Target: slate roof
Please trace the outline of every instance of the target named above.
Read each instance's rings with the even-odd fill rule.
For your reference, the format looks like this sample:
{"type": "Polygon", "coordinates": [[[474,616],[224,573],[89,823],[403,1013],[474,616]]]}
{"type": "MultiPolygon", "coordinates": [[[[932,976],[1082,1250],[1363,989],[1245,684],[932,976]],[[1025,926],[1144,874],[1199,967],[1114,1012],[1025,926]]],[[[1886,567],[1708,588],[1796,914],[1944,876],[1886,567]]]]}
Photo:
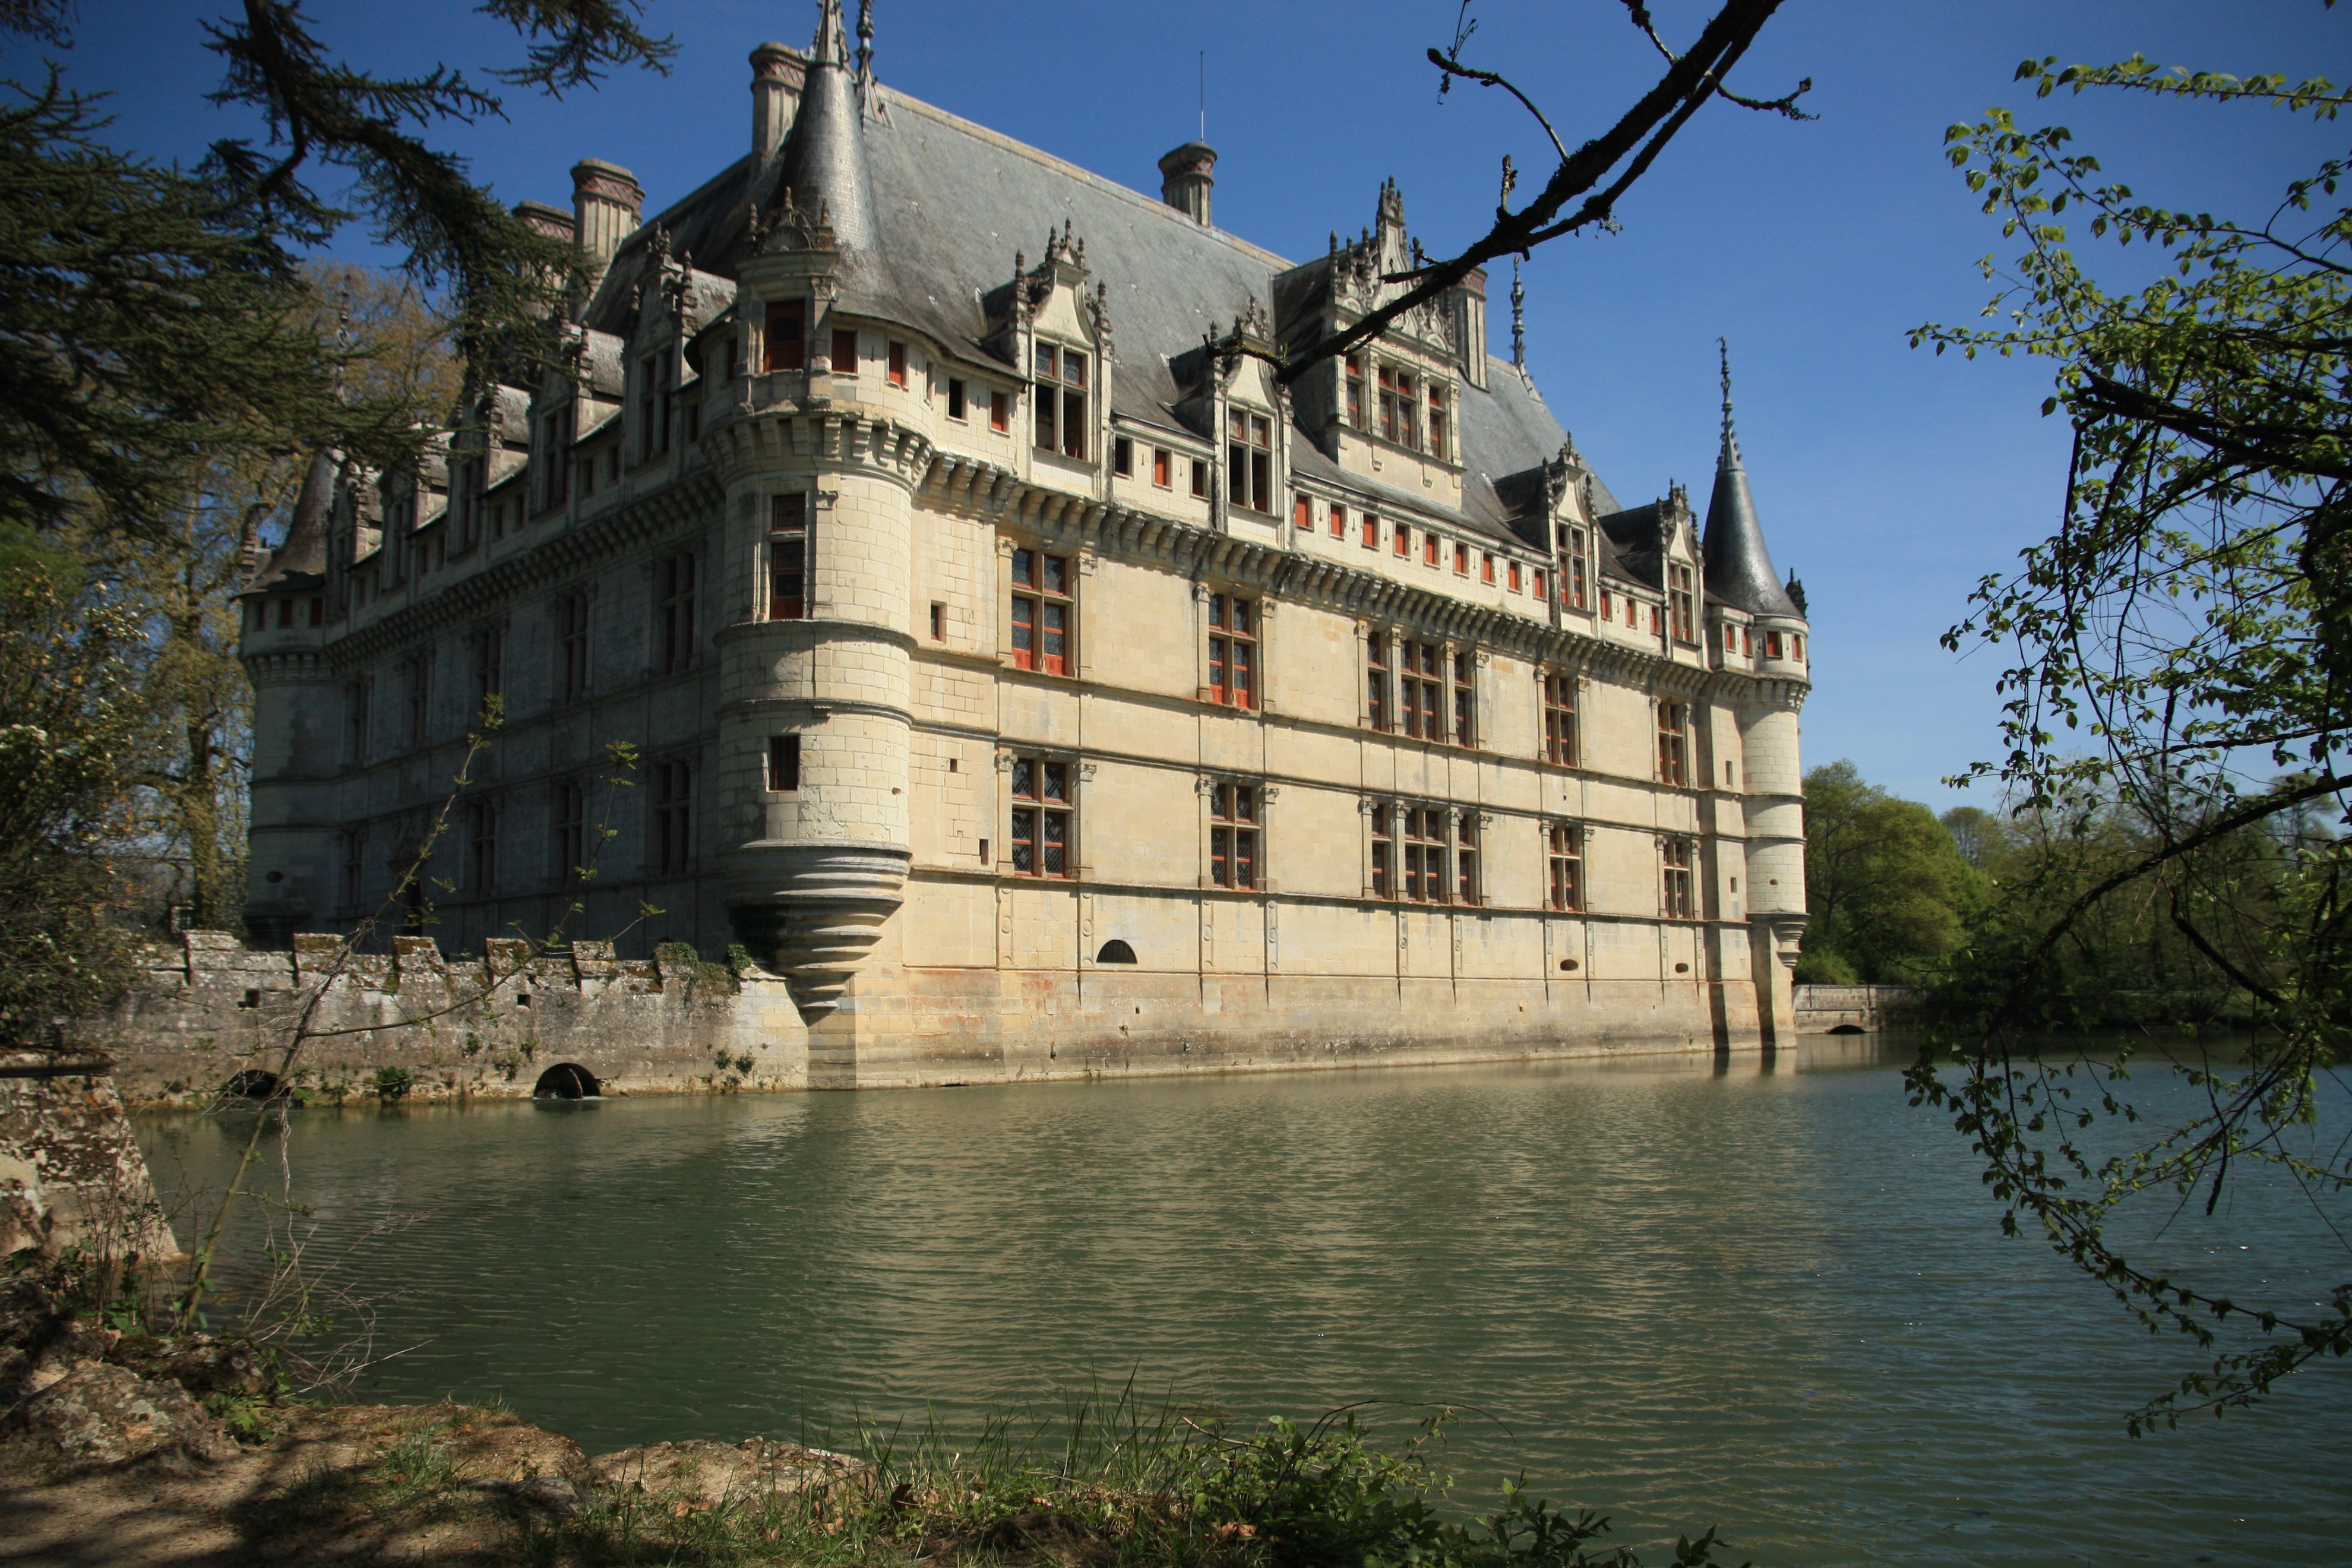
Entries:
{"type": "MultiPolygon", "coordinates": [[[[1184,427],[1172,411],[1185,393],[1171,365],[1256,306],[1272,321],[1276,278],[1296,269],[1286,258],[1224,231],[1203,227],[1164,203],[877,84],[878,112],[866,112],[859,126],[879,244],[845,279],[844,303],[855,311],[900,321],[973,363],[1003,363],[984,343],[992,331],[983,298],[1011,281],[1016,251],[1034,266],[1066,221],[1084,243],[1090,280],[1106,284],[1115,356],[1111,407],[1116,416],[1171,430],[1184,427]]],[[[1540,545],[1540,524],[1513,528],[1508,477],[1537,468],[1564,446],[1567,435],[1521,370],[1490,356],[1486,389],[1463,382],[1457,419],[1465,467],[1462,525],[1491,536],[1540,545]]],[[[627,261],[657,225],[668,233],[671,250],[704,272],[734,278],[755,199],[765,208],[785,179],[812,165],[803,132],[836,139],[841,122],[828,111],[811,114],[824,84],[846,75],[811,65],[809,92],[782,150],[761,170],[746,155],[655,217],[625,241],[607,276],[617,280],[636,275],[627,261]]],[[[1360,475],[1343,474],[1307,441],[1293,442],[1295,470],[1407,510],[1431,510],[1426,495],[1384,490],[1360,475]]],[[[616,288],[591,307],[591,324],[616,325],[626,303],[616,288]]],[[[1595,507],[1615,511],[1615,498],[1595,480],[1595,507]]],[[[797,205],[814,205],[795,185],[797,205]]]]}
{"type": "Polygon", "coordinates": [[[1803,614],[1780,583],[1769,555],[1732,426],[1727,404],[1718,468],[1707,517],[1703,542],[1708,594],[1754,615],[1801,619],[1803,614]]]}

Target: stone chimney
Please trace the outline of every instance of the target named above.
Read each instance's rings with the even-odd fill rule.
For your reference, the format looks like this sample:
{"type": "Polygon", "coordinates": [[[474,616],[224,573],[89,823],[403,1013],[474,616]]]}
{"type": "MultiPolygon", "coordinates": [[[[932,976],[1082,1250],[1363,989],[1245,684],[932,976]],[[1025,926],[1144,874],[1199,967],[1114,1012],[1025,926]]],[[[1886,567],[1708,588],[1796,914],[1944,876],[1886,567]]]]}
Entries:
{"type": "Polygon", "coordinates": [[[1213,226],[1211,195],[1217,153],[1203,142],[1192,142],[1175,148],[1158,162],[1163,175],[1163,200],[1166,205],[1184,212],[1203,226],[1213,226]]]}
{"type": "Polygon", "coordinates": [[[782,145],[795,117],[804,77],[804,58],[797,52],[775,41],[761,44],[751,52],[753,121],[752,144],[755,167],[763,167],[782,145]]]}
{"type": "Polygon", "coordinates": [[[577,222],[572,214],[541,202],[523,201],[511,209],[514,216],[539,235],[576,244],[577,222]]]}
{"type": "Polygon", "coordinates": [[[1484,268],[1474,268],[1446,297],[1457,345],[1459,367],[1466,382],[1484,390],[1487,385],[1486,289],[1487,275],[1484,268]]]}
{"type": "Polygon", "coordinates": [[[587,159],[573,166],[574,217],[581,264],[592,289],[628,235],[637,226],[645,193],[628,170],[599,160],[587,159]]]}

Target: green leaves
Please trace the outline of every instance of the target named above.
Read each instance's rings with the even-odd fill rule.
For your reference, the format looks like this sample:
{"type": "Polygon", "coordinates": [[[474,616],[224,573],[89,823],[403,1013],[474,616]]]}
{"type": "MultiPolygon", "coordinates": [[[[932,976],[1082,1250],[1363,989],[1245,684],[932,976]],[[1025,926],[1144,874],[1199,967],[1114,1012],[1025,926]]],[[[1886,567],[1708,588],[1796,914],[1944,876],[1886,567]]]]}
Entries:
{"type": "MultiPolygon", "coordinates": [[[[2074,441],[2058,531],[2024,552],[2014,573],[1981,584],[1947,647],[1980,643],[2000,650],[2005,754],[1962,775],[1996,779],[2030,854],[2002,870],[1997,900],[1971,932],[1938,999],[1945,1022],[1912,1079],[1916,1097],[1946,1111],[1983,1156],[1988,1184],[2154,1330],[2174,1330],[2215,1351],[2212,1366],[2131,1416],[2132,1429],[2252,1401],[2310,1358],[2352,1343],[2352,1286],[2322,1310],[2218,1310],[2196,1285],[2143,1274],[2107,1239],[2106,1218],[2142,1193],[2200,1194],[2212,1208],[2233,1168],[2282,1163],[2317,1197],[2352,1190],[2351,1143],[2279,1138],[2322,1117],[2315,1076],[2352,1050],[2352,863],[2339,837],[2352,771],[2344,753],[2352,678],[2352,213],[2311,214],[2313,194],[2332,194],[2347,161],[2325,162],[2259,224],[2150,205],[2101,174],[2062,126],[2025,131],[1997,109],[1946,142],[1969,188],[2024,247],[1996,277],[1992,328],[1919,327],[1911,342],[2048,359],[2055,384],[2042,410],[2068,416],[2074,441]],[[2229,1021],[2256,1031],[2242,1065],[2191,1073],[2200,1110],[2147,1118],[2125,1089],[2122,1058],[2081,1062],[2100,1092],[2085,1102],[2049,1058],[2012,1057],[2012,1044],[2033,1032],[2121,1017],[2166,1023],[2229,1021]],[[2080,263],[2053,217],[2072,205],[2089,209],[2091,238],[2154,247],[2161,260],[2135,284],[2110,289],[2080,263]],[[2073,1139],[2102,1117],[2133,1131],[2124,1152],[2094,1162],[2073,1139]],[[2210,1318],[2257,1339],[2217,1344],[2210,1318]],[[2263,789],[2262,772],[2301,770],[2263,789]]],[[[2139,56],[2112,66],[2021,65],[2038,95],[2105,88],[2173,99],[2263,104],[2333,121],[2347,95],[2326,81],[2160,69],[2139,56]]]]}

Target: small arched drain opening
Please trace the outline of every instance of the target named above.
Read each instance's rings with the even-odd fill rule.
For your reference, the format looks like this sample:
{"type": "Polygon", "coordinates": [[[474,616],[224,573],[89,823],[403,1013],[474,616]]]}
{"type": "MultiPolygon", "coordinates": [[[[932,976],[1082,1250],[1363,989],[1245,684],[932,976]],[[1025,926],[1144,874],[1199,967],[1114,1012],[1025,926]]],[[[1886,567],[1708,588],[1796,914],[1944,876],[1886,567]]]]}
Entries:
{"type": "Polygon", "coordinates": [[[560,1063],[549,1068],[537,1079],[533,1092],[536,1099],[579,1100],[597,1097],[599,1093],[598,1079],[585,1068],[576,1064],[560,1063]]]}
{"type": "Polygon", "coordinates": [[[1860,1024],[1844,1023],[1834,1026],[1828,1031],[1831,1035],[1859,1036],[1867,1032],[1860,1024]]]}
{"type": "Polygon", "coordinates": [[[266,1101],[282,1097],[286,1092],[285,1086],[278,1075],[260,1069],[245,1069],[236,1074],[223,1086],[222,1092],[226,1098],[266,1101]]]}
{"type": "Polygon", "coordinates": [[[1103,944],[1097,956],[1096,963],[1103,964],[1135,964],[1138,961],[1135,952],[1126,941],[1114,938],[1103,944]]]}

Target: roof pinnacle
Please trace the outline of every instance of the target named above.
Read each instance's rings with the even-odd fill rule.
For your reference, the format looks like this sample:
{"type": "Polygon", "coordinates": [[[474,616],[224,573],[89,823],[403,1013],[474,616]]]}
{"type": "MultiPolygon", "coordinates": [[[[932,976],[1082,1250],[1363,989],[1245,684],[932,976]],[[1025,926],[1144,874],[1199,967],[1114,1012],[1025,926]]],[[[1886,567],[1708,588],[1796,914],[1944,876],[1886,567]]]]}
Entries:
{"type": "Polygon", "coordinates": [[[815,65],[843,65],[847,63],[847,49],[840,0],[820,0],[820,17],[811,53],[811,64],[815,65]]]}
{"type": "Polygon", "coordinates": [[[1523,312],[1525,291],[1521,278],[1519,258],[1515,256],[1513,266],[1514,276],[1510,297],[1512,308],[1512,358],[1515,367],[1524,372],[1526,363],[1523,312]]]}
{"type": "Polygon", "coordinates": [[[1728,366],[1727,338],[1718,336],[1722,400],[1722,434],[1723,450],[1727,460],[1736,465],[1739,458],[1734,429],[1730,372],[1728,366]]]}

